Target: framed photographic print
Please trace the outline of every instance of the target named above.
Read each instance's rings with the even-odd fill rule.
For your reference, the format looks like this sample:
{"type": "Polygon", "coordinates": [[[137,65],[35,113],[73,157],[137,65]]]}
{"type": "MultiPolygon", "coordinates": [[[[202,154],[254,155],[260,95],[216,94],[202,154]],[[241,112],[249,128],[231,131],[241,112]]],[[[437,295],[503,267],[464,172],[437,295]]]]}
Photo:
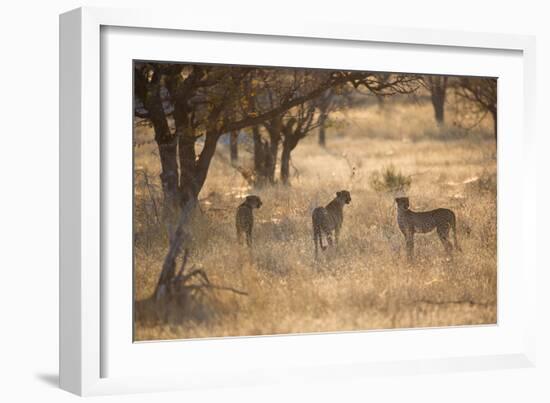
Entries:
{"type": "Polygon", "coordinates": [[[378,373],[396,374],[532,366],[535,267],[532,237],[535,232],[533,170],[532,96],[535,84],[533,39],[525,36],[378,28],[310,23],[288,27],[177,17],[162,13],[85,8],[61,15],[61,149],[60,381],[63,388],[82,395],[253,384],[298,379],[328,379],[378,373]]]}

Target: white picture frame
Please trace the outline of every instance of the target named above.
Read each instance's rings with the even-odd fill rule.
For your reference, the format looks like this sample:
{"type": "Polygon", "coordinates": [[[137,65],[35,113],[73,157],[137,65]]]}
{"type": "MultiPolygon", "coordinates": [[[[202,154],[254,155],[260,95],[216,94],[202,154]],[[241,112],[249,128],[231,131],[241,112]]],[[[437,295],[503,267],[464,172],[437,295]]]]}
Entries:
{"type": "MultiPolygon", "coordinates": [[[[232,19],[217,20],[145,10],[122,10],[98,8],[82,8],[60,15],[60,382],[63,389],[82,395],[143,392],[220,386],[240,386],[280,382],[334,379],[381,374],[393,375],[417,373],[529,367],[534,365],[536,255],[534,235],[536,231],[535,200],[535,136],[534,132],[535,72],[535,41],[528,36],[361,26],[323,21],[284,26],[274,22],[232,19]],[[374,44],[379,47],[413,47],[417,53],[433,49],[457,51],[468,50],[481,56],[495,52],[513,52],[510,74],[522,82],[512,91],[520,97],[507,107],[522,105],[516,117],[499,115],[499,124],[504,134],[499,129],[499,188],[521,186],[520,191],[498,200],[505,206],[519,207],[520,215],[501,229],[499,220],[499,262],[505,258],[515,281],[503,282],[499,272],[499,326],[488,327],[379,332],[225,339],[172,343],[147,343],[137,346],[125,336],[118,340],[108,335],[118,332],[116,316],[108,298],[114,286],[104,287],[104,276],[115,282],[124,280],[106,275],[102,269],[107,263],[104,227],[109,227],[101,210],[109,201],[107,179],[114,174],[107,170],[109,157],[104,147],[124,147],[102,136],[110,127],[102,113],[102,94],[112,89],[102,87],[103,52],[102,31],[116,26],[125,35],[124,29],[153,29],[168,41],[178,40],[178,33],[217,33],[215,38],[234,35],[272,43],[291,41],[306,47],[314,41],[329,41],[322,45],[337,49],[348,44],[374,44]],[[352,349],[334,349],[344,340],[349,347],[365,343],[386,343],[382,339],[397,346],[391,356],[382,348],[380,356],[353,355],[352,349]],[[163,364],[157,376],[122,366],[112,371],[106,361],[127,361],[129,367],[141,361],[146,366],[163,364]],[[437,348],[409,355],[397,347],[407,340],[422,347],[438,338],[445,339],[437,348]],[[514,319],[500,321],[507,309],[506,300],[520,296],[522,301],[515,308],[514,319]],[[446,350],[453,340],[463,340],[465,349],[446,350]],[[521,134],[507,136],[505,122],[515,126],[521,134]],[[514,163],[515,173],[501,164],[501,157],[514,163]],[[224,366],[220,359],[239,360],[239,366],[224,366]],[[502,250],[501,237],[504,244],[519,243],[516,250],[502,250]],[[175,351],[189,359],[167,361],[175,351]],[[289,358],[282,351],[301,352],[289,358]]],[[[257,61],[262,52],[254,52],[248,62],[257,61]]],[[[208,62],[232,62],[213,56],[208,62]]],[[[115,39],[108,46],[118,46],[115,39]]],[[[122,319],[125,307],[120,304],[122,319]]],[[[122,94],[117,96],[130,97],[131,93],[122,94]]],[[[447,71],[422,71],[432,73],[447,71]]]]}

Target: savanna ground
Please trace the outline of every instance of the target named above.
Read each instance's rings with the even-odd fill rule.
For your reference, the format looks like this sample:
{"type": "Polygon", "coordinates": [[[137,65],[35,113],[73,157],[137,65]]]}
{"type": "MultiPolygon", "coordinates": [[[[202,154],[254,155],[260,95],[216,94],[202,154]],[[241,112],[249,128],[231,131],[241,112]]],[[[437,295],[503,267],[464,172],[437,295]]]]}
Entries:
{"type": "MultiPolygon", "coordinates": [[[[193,294],[176,306],[155,308],[146,303],[154,292],[168,244],[165,225],[161,224],[159,165],[151,127],[136,127],[135,166],[134,254],[135,340],[144,340],[342,331],[458,325],[493,324],[497,320],[496,146],[488,119],[469,131],[454,127],[452,110],[447,115],[448,126],[439,130],[434,123],[430,104],[392,102],[381,107],[375,104],[353,109],[335,116],[336,124],[328,130],[326,150],[318,145],[315,132],[303,140],[293,152],[291,186],[276,186],[251,189],[240,173],[229,165],[229,148],[221,142],[199,199],[201,212],[195,215],[192,226],[193,239],[188,264],[204,270],[212,283],[245,291],[246,297],[223,289],[193,294]],[[436,234],[417,235],[415,239],[415,262],[406,263],[404,239],[396,224],[395,192],[374,189],[372,177],[392,165],[412,182],[407,192],[413,211],[443,207],[452,208],[457,215],[459,240],[463,251],[448,259],[436,234]],[[318,262],[314,260],[311,221],[311,212],[314,207],[327,204],[342,189],[351,190],[352,202],[344,208],[344,223],[338,251],[326,251],[318,262]],[[234,216],[236,207],[251,193],[259,195],[264,204],[255,214],[254,249],[236,243],[234,216]]],[[[239,166],[252,165],[251,145],[244,142],[239,147],[239,166]]]]}

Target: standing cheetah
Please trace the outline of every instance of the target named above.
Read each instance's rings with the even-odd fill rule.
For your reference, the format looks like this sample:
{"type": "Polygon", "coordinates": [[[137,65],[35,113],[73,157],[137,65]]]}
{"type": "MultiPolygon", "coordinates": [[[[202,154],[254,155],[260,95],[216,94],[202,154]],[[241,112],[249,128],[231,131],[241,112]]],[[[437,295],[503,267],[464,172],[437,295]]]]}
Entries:
{"type": "Polygon", "coordinates": [[[343,222],[343,206],[351,202],[351,197],[350,192],[346,190],[343,190],[336,193],[336,197],[325,207],[317,207],[312,211],[313,234],[315,249],[315,256],[317,259],[318,253],[318,246],[320,246],[322,250],[326,249],[322,242],[322,236],[324,233],[327,239],[328,245],[332,245],[332,232],[334,231],[336,245],[338,242],[339,235],[343,222]]]}
{"type": "Polygon", "coordinates": [[[395,199],[397,206],[397,220],[399,228],[405,237],[408,259],[412,260],[414,252],[414,233],[427,233],[437,229],[437,233],[447,253],[450,254],[453,248],[452,244],[449,240],[449,231],[453,229],[454,243],[455,248],[459,251],[461,250],[458,244],[456,229],[456,217],[453,211],[443,208],[422,212],[415,212],[409,209],[409,197],[399,197],[395,199]]]}
{"type": "Polygon", "coordinates": [[[252,242],[252,231],[254,222],[253,211],[254,208],[258,209],[262,206],[262,202],[260,197],[254,195],[250,195],[246,197],[244,202],[238,206],[236,213],[236,227],[237,237],[240,244],[242,242],[242,238],[243,232],[246,236],[246,244],[251,248],[252,242]]]}

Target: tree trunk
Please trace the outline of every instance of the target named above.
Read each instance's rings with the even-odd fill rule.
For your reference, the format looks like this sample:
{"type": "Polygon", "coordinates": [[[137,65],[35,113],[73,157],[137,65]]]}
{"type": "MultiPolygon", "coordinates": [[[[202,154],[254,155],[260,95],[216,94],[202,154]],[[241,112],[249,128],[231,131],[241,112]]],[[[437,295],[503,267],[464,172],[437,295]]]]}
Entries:
{"type": "Polygon", "coordinates": [[[157,141],[161,164],[161,170],[160,177],[165,201],[165,205],[171,208],[175,208],[178,203],[178,177],[177,154],[177,142],[175,137],[168,141],[162,142],[157,141]]]}
{"type": "Polygon", "coordinates": [[[444,123],[444,109],[445,103],[448,78],[439,76],[432,76],[427,79],[429,91],[430,89],[431,100],[434,110],[434,115],[436,122],[438,126],[442,126],[444,123]]]}
{"type": "Polygon", "coordinates": [[[437,78],[433,78],[431,83],[430,92],[432,100],[432,104],[434,108],[434,114],[435,120],[438,126],[442,126],[445,122],[445,99],[447,91],[447,79],[437,78]]]}
{"type": "Polygon", "coordinates": [[[199,193],[204,185],[212,159],[215,154],[216,149],[218,140],[221,134],[215,131],[207,131],[203,149],[201,152],[196,164],[196,187],[195,198],[197,198],[199,193]]]}
{"type": "Polygon", "coordinates": [[[149,111],[150,117],[155,133],[155,140],[158,146],[161,165],[161,171],[160,176],[164,198],[164,205],[172,209],[176,207],[178,198],[178,176],[177,153],[177,138],[170,131],[162,105],[159,93],[154,93],[149,96],[148,102],[145,105],[149,111]]]}
{"type": "Polygon", "coordinates": [[[261,137],[259,126],[252,126],[252,132],[254,149],[254,168],[257,175],[261,175],[263,171],[263,163],[264,159],[263,150],[263,143],[261,137]]]}
{"type": "Polygon", "coordinates": [[[188,129],[179,135],[179,145],[178,149],[179,153],[180,180],[178,196],[179,206],[183,209],[190,201],[197,202],[199,194],[205,182],[212,157],[214,156],[220,134],[215,132],[207,132],[205,139],[203,148],[198,158],[195,149],[195,143],[197,138],[192,130],[188,129]]]}
{"type": "Polygon", "coordinates": [[[161,272],[155,288],[154,296],[157,301],[169,293],[171,283],[176,273],[176,265],[177,259],[182,249],[184,243],[188,235],[185,230],[196,203],[190,202],[182,210],[177,224],[175,229],[171,234],[169,248],[164,260],[161,272]]]}
{"type": "Polygon", "coordinates": [[[288,132],[283,142],[283,148],[281,156],[281,161],[280,174],[281,182],[285,185],[289,185],[290,173],[290,169],[291,153],[296,147],[301,137],[295,133],[292,135],[288,132]]]}
{"type": "Polygon", "coordinates": [[[291,149],[288,144],[285,141],[283,144],[283,148],[281,157],[281,161],[280,174],[281,180],[284,185],[288,185],[289,183],[290,169],[289,164],[290,166],[291,149]]]}
{"type": "Polygon", "coordinates": [[[265,163],[267,158],[268,150],[267,144],[262,140],[259,126],[253,126],[252,130],[254,150],[254,161],[255,183],[256,186],[261,186],[265,185],[268,181],[268,176],[266,170],[266,165],[265,163]]]}
{"type": "Polygon", "coordinates": [[[441,127],[444,123],[444,109],[446,88],[442,86],[438,85],[432,88],[431,93],[431,99],[434,110],[434,116],[437,124],[441,127]]]}
{"type": "Polygon", "coordinates": [[[184,206],[191,200],[195,200],[198,193],[198,185],[196,179],[196,155],[195,146],[196,138],[190,129],[183,129],[178,138],[178,148],[180,173],[179,196],[179,203],[180,207],[184,206]]]}
{"type": "Polygon", "coordinates": [[[319,131],[318,142],[320,146],[325,147],[326,145],[326,129],[325,124],[328,117],[325,111],[320,111],[319,122],[319,131]]]}
{"type": "Polygon", "coordinates": [[[165,214],[169,211],[177,207],[178,189],[177,143],[177,137],[171,133],[164,110],[161,97],[160,73],[154,69],[150,82],[146,79],[144,70],[137,68],[134,75],[134,93],[141,101],[143,105],[148,111],[148,117],[153,125],[155,141],[158,147],[161,166],[161,170],[160,177],[162,186],[164,201],[163,205],[165,214]]]}
{"type": "Polygon", "coordinates": [[[270,183],[275,183],[275,174],[279,143],[280,143],[282,136],[281,132],[282,130],[282,116],[279,115],[272,119],[269,123],[265,123],[264,125],[269,134],[269,142],[268,149],[266,153],[264,153],[265,161],[264,159],[266,177],[270,183]]]}
{"type": "Polygon", "coordinates": [[[230,156],[231,162],[234,166],[238,161],[238,142],[239,132],[235,130],[231,132],[230,137],[230,156]]]}
{"type": "Polygon", "coordinates": [[[275,173],[276,165],[278,150],[280,139],[280,132],[271,134],[270,135],[269,153],[267,155],[266,166],[266,170],[268,177],[270,183],[275,183],[275,173]]]}
{"type": "Polygon", "coordinates": [[[254,153],[254,167],[256,179],[255,180],[255,185],[259,186],[263,186],[269,183],[274,183],[275,179],[275,169],[278,150],[278,145],[280,141],[280,134],[278,135],[274,132],[269,132],[269,141],[263,140],[258,126],[253,126],[252,131],[253,135],[254,153]]]}

